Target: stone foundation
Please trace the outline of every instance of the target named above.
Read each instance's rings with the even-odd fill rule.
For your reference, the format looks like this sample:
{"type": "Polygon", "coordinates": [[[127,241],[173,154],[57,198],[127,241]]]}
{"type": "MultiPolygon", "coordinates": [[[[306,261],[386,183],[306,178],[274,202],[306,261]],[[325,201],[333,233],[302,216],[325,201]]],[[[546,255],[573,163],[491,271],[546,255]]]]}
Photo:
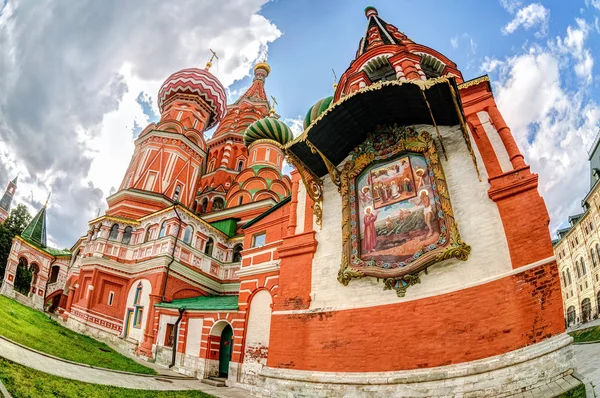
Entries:
{"type": "Polygon", "coordinates": [[[63,325],[76,332],[90,336],[117,348],[118,350],[135,354],[138,346],[137,342],[132,342],[124,339],[112,332],[105,331],[99,328],[97,325],[85,323],[73,316],[69,316],[63,325]]]}
{"type": "Polygon", "coordinates": [[[541,386],[573,373],[574,359],[571,345],[572,337],[563,334],[533,345],[489,358],[452,365],[404,371],[389,372],[345,373],[306,371],[264,367],[257,375],[243,374],[241,382],[235,385],[250,391],[258,397],[379,397],[505,397],[541,386]]]}

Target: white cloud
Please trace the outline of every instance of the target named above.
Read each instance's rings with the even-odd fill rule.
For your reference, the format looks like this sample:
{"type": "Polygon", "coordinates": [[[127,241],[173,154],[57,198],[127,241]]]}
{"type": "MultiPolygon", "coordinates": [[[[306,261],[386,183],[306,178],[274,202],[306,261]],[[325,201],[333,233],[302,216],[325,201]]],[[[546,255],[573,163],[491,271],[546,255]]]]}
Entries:
{"type": "Polygon", "coordinates": [[[521,6],[522,2],[519,0],[499,0],[500,3],[503,8],[507,11],[512,14],[513,13],[521,6]]]}
{"type": "Polygon", "coordinates": [[[535,33],[536,37],[542,37],[547,35],[550,16],[550,11],[542,5],[538,3],[533,3],[518,10],[518,11],[514,17],[506,26],[502,28],[502,33],[506,35],[514,33],[520,26],[527,30],[537,26],[538,28],[537,32],[535,33]]]}
{"type": "Polygon", "coordinates": [[[550,46],[554,47],[563,54],[568,57],[572,57],[575,64],[574,68],[576,75],[588,83],[592,81],[592,71],[594,64],[594,59],[589,49],[585,48],[585,42],[589,35],[593,25],[588,24],[584,19],[576,18],[576,27],[568,26],[565,38],[557,37],[555,41],[550,41],[550,46]]]}
{"type": "Polygon", "coordinates": [[[480,69],[481,71],[486,73],[490,73],[494,72],[497,68],[505,64],[504,63],[504,62],[495,58],[491,57],[485,56],[480,69]]]}
{"type": "Polygon", "coordinates": [[[459,40],[458,36],[455,36],[450,39],[451,46],[455,49],[457,49],[459,44],[459,40]]]}
{"type": "Polygon", "coordinates": [[[600,10],[600,0],[585,0],[585,3],[587,7],[591,6],[597,9],[598,10],[600,10]]]}
{"type": "Polygon", "coordinates": [[[589,167],[587,159],[587,152],[600,126],[600,107],[587,94],[584,88],[569,88],[566,82],[572,72],[564,61],[566,56],[555,46],[544,47],[531,46],[522,53],[505,59],[496,63],[500,77],[494,85],[495,97],[501,111],[533,171],[539,174],[539,189],[547,204],[551,217],[551,229],[554,234],[556,229],[567,220],[569,215],[581,212],[580,201],[589,189],[589,167]]]}
{"type": "Polygon", "coordinates": [[[294,137],[298,137],[304,130],[303,125],[304,118],[300,115],[296,116],[298,117],[292,118],[287,118],[283,119],[283,121],[291,130],[294,136],[294,137]]]}
{"type": "Polygon", "coordinates": [[[28,203],[33,210],[41,204],[51,189],[53,197],[48,215],[50,240],[63,247],[71,245],[87,228],[87,220],[96,217],[97,207],[105,207],[104,198],[113,187],[118,187],[132,153],[133,128],[147,125],[148,118],[137,99],[139,95],[150,99],[156,114],[156,94],[161,83],[169,74],[186,67],[203,67],[213,48],[220,57],[211,70],[226,86],[250,74],[252,63],[266,57],[267,46],[282,34],[276,26],[258,13],[266,0],[233,0],[216,2],[184,0],[173,3],[160,0],[136,2],[82,0],[74,4],[47,0],[34,1],[10,0],[0,12],[0,165],[0,188],[17,172],[21,172],[17,200],[28,203]]]}

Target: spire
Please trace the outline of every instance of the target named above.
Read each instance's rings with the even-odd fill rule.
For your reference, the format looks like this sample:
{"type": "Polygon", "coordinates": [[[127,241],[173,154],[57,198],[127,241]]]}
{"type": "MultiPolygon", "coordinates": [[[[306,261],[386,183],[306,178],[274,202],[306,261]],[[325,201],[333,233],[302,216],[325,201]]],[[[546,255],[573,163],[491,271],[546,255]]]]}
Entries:
{"type": "Polygon", "coordinates": [[[245,93],[241,95],[235,103],[236,104],[240,103],[242,99],[246,99],[255,102],[268,102],[267,95],[264,86],[265,81],[266,77],[270,74],[270,66],[265,62],[259,62],[254,68],[254,77],[251,86],[247,89],[245,93]]]}
{"type": "Polygon", "coordinates": [[[17,184],[18,179],[19,175],[18,173],[17,176],[10,182],[16,186],[17,184]]]}
{"type": "Polygon", "coordinates": [[[32,242],[42,246],[42,247],[46,247],[47,244],[46,239],[46,216],[47,200],[46,203],[39,211],[25,229],[21,235],[25,239],[32,242]]]}
{"type": "Polygon", "coordinates": [[[365,36],[361,39],[356,56],[357,58],[370,49],[383,45],[403,45],[409,43],[414,43],[405,34],[401,32],[394,26],[385,22],[384,20],[379,17],[377,9],[371,6],[365,7],[365,15],[368,20],[365,36]]]}

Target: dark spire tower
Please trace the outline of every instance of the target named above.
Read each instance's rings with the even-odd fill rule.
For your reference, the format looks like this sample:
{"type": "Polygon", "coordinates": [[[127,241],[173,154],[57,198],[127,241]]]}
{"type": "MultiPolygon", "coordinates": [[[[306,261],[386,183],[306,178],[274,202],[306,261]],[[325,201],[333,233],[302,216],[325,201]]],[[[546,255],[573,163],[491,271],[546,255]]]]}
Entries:
{"type": "Polygon", "coordinates": [[[0,201],[0,224],[4,223],[7,218],[8,218],[11,204],[14,195],[16,190],[18,176],[11,181],[9,183],[5,192],[0,201]]]}

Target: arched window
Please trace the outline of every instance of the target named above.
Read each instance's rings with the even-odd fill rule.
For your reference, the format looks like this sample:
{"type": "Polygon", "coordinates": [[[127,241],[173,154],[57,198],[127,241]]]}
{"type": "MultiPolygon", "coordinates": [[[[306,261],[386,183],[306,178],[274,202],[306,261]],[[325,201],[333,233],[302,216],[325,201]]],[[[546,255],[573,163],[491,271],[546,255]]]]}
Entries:
{"type": "Polygon", "coordinates": [[[239,160],[238,163],[237,167],[237,171],[242,171],[243,169],[243,164],[244,164],[243,160],[239,160]]]}
{"type": "Polygon", "coordinates": [[[582,300],[581,306],[582,314],[581,313],[582,319],[582,323],[585,323],[591,320],[591,300],[588,298],[586,298],[582,300]]]}
{"type": "Polygon", "coordinates": [[[238,199],[238,205],[242,205],[243,201],[243,197],[241,194],[238,199]]]}
{"type": "Polygon", "coordinates": [[[53,265],[51,269],[51,273],[49,283],[54,283],[57,281],[60,269],[61,268],[57,265],[53,265]]]}
{"type": "Polygon", "coordinates": [[[380,81],[388,81],[397,79],[396,74],[394,70],[388,60],[386,56],[384,56],[374,58],[367,63],[364,69],[372,83],[380,81]]]}
{"type": "Polygon", "coordinates": [[[566,287],[567,285],[567,280],[565,271],[563,271],[562,273],[563,279],[562,277],[563,281],[563,286],[566,287]]]}
{"type": "Polygon", "coordinates": [[[594,250],[592,249],[590,249],[590,253],[592,260],[593,266],[595,269],[597,265],[597,261],[594,250]]]}
{"type": "Polygon", "coordinates": [[[571,285],[572,284],[572,280],[571,276],[570,271],[571,270],[567,269],[568,285],[571,285]]]}
{"type": "Polygon", "coordinates": [[[123,244],[129,244],[131,240],[132,230],[132,228],[133,227],[129,226],[125,228],[122,241],[123,244]]]}
{"type": "Polygon", "coordinates": [[[224,204],[224,200],[221,198],[215,198],[213,202],[212,210],[215,211],[221,210],[225,207],[224,204]]]}
{"type": "Polygon", "coordinates": [[[32,276],[31,268],[29,267],[27,259],[23,257],[19,257],[19,263],[17,267],[15,279],[14,284],[14,289],[22,294],[28,294],[31,286],[32,276]]]}
{"type": "Polygon", "coordinates": [[[583,275],[586,275],[587,273],[586,267],[585,264],[583,257],[580,261],[583,275]]]}
{"type": "Polygon", "coordinates": [[[148,242],[151,236],[151,228],[149,225],[146,230],[143,243],[144,243],[148,242]]]}
{"type": "Polygon", "coordinates": [[[599,259],[600,259],[600,244],[596,244],[596,253],[599,259]]]}
{"type": "Polygon", "coordinates": [[[581,273],[578,260],[577,259],[575,264],[576,266],[576,270],[578,279],[581,278],[581,273]]]}
{"type": "Polygon", "coordinates": [[[243,250],[243,246],[240,244],[239,244],[234,247],[233,252],[232,262],[239,262],[242,260],[242,256],[241,251],[243,250]]]}
{"type": "Polygon", "coordinates": [[[174,201],[178,201],[179,199],[180,194],[181,190],[181,185],[177,185],[175,189],[175,193],[173,199],[174,201]]]}
{"type": "Polygon", "coordinates": [[[204,198],[202,201],[202,205],[201,203],[202,208],[202,212],[205,213],[207,212],[208,202],[208,198],[204,198]]]}
{"type": "Polygon", "coordinates": [[[205,246],[204,253],[208,255],[208,256],[212,256],[213,250],[214,242],[212,238],[209,238],[206,242],[205,246]]]}
{"type": "Polygon", "coordinates": [[[118,236],[119,229],[118,224],[114,224],[111,228],[109,236],[109,240],[116,240],[118,236]]]}
{"type": "Polygon", "coordinates": [[[167,221],[165,221],[161,224],[160,231],[158,237],[159,238],[161,238],[165,236],[167,227],[167,221]]]}
{"type": "Polygon", "coordinates": [[[183,238],[184,243],[191,244],[192,239],[193,235],[193,228],[189,225],[185,228],[183,238]]]}
{"type": "Polygon", "coordinates": [[[95,229],[94,230],[92,234],[92,238],[90,239],[94,240],[98,238],[97,237],[100,229],[99,227],[95,229]]]}
{"type": "Polygon", "coordinates": [[[567,323],[569,326],[575,323],[576,317],[576,313],[574,305],[567,308],[567,323]]]}

